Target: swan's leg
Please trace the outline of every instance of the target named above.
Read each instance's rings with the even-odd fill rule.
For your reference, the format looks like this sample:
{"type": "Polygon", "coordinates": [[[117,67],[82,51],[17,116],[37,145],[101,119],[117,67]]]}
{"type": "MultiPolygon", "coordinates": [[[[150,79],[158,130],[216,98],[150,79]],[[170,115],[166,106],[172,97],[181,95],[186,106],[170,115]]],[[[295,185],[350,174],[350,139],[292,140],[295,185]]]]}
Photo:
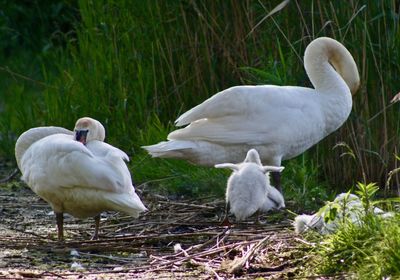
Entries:
{"type": "Polygon", "coordinates": [[[63,230],[63,214],[62,212],[60,213],[55,213],[56,217],[57,228],[58,232],[58,239],[59,241],[63,241],[64,237],[63,230]]]}
{"type": "Polygon", "coordinates": [[[281,173],[279,172],[270,172],[271,175],[274,183],[275,188],[282,194],[284,193],[282,193],[281,180],[281,173]]]}
{"type": "Polygon", "coordinates": [[[256,219],[255,224],[257,225],[261,225],[260,218],[260,213],[259,209],[256,213],[256,219]]]}
{"type": "Polygon", "coordinates": [[[225,216],[222,222],[221,221],[221,226],[226,226],[230,227],[232,224],[229,220],[228,214],[229,215],[230,206],[229,202],[226,203],[225,212],[225,216]]]}
{"type": "Polygon", "coordinates": [[[96,240],[98,239],[98,235],[100,224],[100,214],[99,214],[94,217],[95,223],[95,230],[93,235],[91,239],[92,240],[96,240]]]}

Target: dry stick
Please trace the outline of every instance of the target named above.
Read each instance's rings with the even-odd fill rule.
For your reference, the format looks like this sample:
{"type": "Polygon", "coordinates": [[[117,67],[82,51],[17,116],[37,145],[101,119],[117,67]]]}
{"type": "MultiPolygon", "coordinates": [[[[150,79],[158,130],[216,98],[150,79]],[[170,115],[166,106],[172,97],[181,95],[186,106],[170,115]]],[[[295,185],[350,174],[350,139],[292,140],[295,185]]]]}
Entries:
{"type": "MultiPolygon", "coordinates": [[[[166,270],[166,268],[170,266],[172,267],[176,265],[176,263],[181,263],[188,260],[192,258],[196,258],[209,256],[231,248],[237,246],[245,246],[256,242],[253,240],[251,241],[244,241],[236,243],[229,244],[221,247],[192,255],[188,257],[180,258],[182,259],[168,261],[164,263],[157,266],[153,263],[149,265],[144,265],[144,266],[127,269],[123,269],[117,273],[132,273],[135,271],[142,271],[146,270],[148,272],[152,272],[166,270]]],[[[111,273],[115,273],[112,271],[99,271],[95,272],[86,273],[84,272],[79,274],[79,275],[83,274],[84,275],[95,274],[106,273],[104,274],[111,273]]],[[[76,273],[65,273],[61,275],[67,276],[78,275],[76,273]]],[[[152,255],[151,258],[163,260],[163,258],[157,257],[152,255]]]]}
{"type": "MultiPolygon", "coordinates": [[[[129,236],[97,240],[73,241],[68,242],[64,243],[64,246],[80,247],[81,250],[86,249],[96,248],[99,246],[103,246],[103,250],[104,248],[111,247],[115,249],[116,243],[123,242],[130,242],[130,245],[136,244],[151,243],[156,242],[160,240],[172,240],[182,238],[187,238],[199,236],[216,235],[219,233],[218,228],[215,229],[218,231],[207,229],[204,231],[199,231],[190,233],[168,234],[153,234],[137,236],[129,236]]],[[[240,239],[242,240],[244,236],[254,241],[253,240],[261,237],[258,235],[247,233],[234,232],[230,231],[230,237],[234,240],[240,239]]]]}
{"type": "Polygon", "coordinates": [[[216,245],[212,248],[217,247],[218,249],[219,244],[229,236],[231,231],[230,232],[230,228],[225,228],[224,231],[217,235],[212,238],[204,243],[194,248],[196,251],[201,249],[205,247],[210,244],[216,240],[217,240],[216,245]]]}
{"type": "Polygon", "coordinates": [[[159,201],[160,204],[167,204],[179,206],[184,206],[198,208],[205,209],[209,209],[213,210],[217,207],[202,205],[200,205],[188,203],[175,202],[165,201],[159,201]]]}
{"type": "Polygon", "coordinates": [[[18,173],[19,171],[18,169],[14,169],[9,175],[4,178],[0,179],[0,184],[5,183],[9,181],[15,177],[18,173]]]}
{"type": "Polygon", "coordinates": [[[61,275],[57,273],[49,271],[45,271],[41,273],[40,276],[40,277],[49,275],[53,276],[57,276],[55,277],[60,278],[64,279],[66,278],[61,275]]]}
{"type": "Polygon", "coordinates": [[[142,258],[138,257],[134,258],[123,258],[110,255],[109,256],[105,255],[89,253],[81,252],[78,254],[84,255],[82,256],[96,257],[109,259],[114,261],[118,261],[126,263],[132,263],[132,261],[137,261],[141,259],[143,259],[143,256],[142,258]]]}
{"type": "Polygon", "coordinates": [[[312,243],[296,237],[293,239],[299,242],[312,247],[316,247],[316,243],[312,243]]]}
{"type": "MultiPolygon", "coordinates": [[[[24,234],[28,234],[39,238],[42,240],[44,240],[48,238],[44,236],[42,236],[33,232],[22,230],[21,230],[17,228],[13,228],[7,227],[9,230],[19,232],[24,234]]],[[[22,237],[21,237],[20,239],[26,239],[22,237]]],[[[29,240],[31,240],[30,238],[29,240]]]]}
{"type": "Polygon", "coordinates": [[[192,258],[191,263],[196,265],[199,266],[203,267],[206,271],[213,273],[217,280],[222,280],[224,279],[220,277],[216,271],[207,264],[202,263],[193,259],[192,258]]]}
{"type": "Polygon", "coordinates": [[[78,245],[82,246],[86,244],[102,244],[102,243],[106,244],[112,242],[118,242],[127,241],[127,242],[144,240],[146,244],[154,240],[169,240],[174,238],[178,238],[194,236],[215,235],[216,233],[215,231],[211,231],[208,228],[207,231],[199,231],[190,233],[168,234],[154,234],[138,236],[128,236],[115,238],[111,238],[99,240],[93,240],[75,241],[65,242],[64,246],[74,246],[78,245]]]}
{"type": "Polygon", "coordinates": [[[0,66],[0,70],[6,72],[12,76],[15,80],[15,77],[17,77],[24,80],[38,84],[44,87],[58,89],[57,87],[47,84],[44,82],[40,82],[42,81],[35,80],[29,77],[15,72],[10,69],[9,67],[5,66],[6,67],[0,66]]]}
{"type": "Polygon", "coordinates": [[[157,267],[154,267],[154,265],[148,265],[136,268],[133,270],[140,270],[155,271],[165,267],[165,266],[174,265],[177,263],[181,263],[188,260],[192,259],[192,258],[209,256],[220,252],[235,246],[246,245],[253,243],[255,242],[253,241],[242,241],[244,242],[235,243],[227,245],[214,249],[203,252],[198,253],[181,258],[177,260],[171,260],[165,263],[161,264],[157,267]]]}
{"type": "Polygon", "coordinates": [[[390,188],[390,182],[392,178],[392,176],[399,172],[400,172],[400,167],[398,168],[397,168],[393,170],[390,171],[388,175],[388,178],[385,185],[385,192],[389,190],[390,188]]]}
{"type": "Polygon", "coordinates": [[[230,273],[231,273],[235,274],[239,272],[250,258],[259,250],[260,250],[271,237],[273,235],[269,235],[261,240],[246,253],[243,257],[239,259],[235,259],[232,264],[228,271],[230,273]]]}
{"type": "MultiPolygon", "coordinates": [[[[224,231],[218,234],[212,238],[202,244],[195,245],[188,248],[189,249],[184,250],[186,254],[190,251],[190,252],[197,251],[205,247],[210,244],[216,240],[217,240],[217,249],[219,244],[219,243],[223,241],[226,237],[228,237],[230,232],[230,228],[225,228],[224,231]],[[224,236],[220,239],[218,239],[222,236],[224,236]]],[[[167,258],[170,257],[176,257],[180,255],[181,253],[180,251],[179,253],[172,256],[167,256],[167,258]]],[[[214,245],[211,249],[215,248],[215,246],[214,245]]]]}

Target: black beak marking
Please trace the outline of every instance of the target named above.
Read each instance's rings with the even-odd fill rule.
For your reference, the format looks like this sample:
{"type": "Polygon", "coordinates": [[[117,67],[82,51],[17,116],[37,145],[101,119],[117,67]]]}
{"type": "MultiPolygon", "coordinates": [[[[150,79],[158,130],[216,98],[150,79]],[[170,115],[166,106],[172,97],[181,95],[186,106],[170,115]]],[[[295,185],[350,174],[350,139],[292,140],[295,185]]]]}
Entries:
{"type": "Polygon", "coordinates": [[[75,133],[75,140],[84,144],[86,144],[86,141],[87,135],[89,131],[90,130],[76,130],[75,133]]]}

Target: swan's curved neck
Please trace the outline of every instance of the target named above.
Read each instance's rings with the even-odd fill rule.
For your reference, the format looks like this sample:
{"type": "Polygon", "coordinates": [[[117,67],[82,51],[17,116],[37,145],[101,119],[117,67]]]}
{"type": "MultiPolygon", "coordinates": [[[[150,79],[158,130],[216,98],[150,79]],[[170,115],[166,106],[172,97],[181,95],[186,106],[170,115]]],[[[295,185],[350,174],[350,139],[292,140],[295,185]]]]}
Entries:
{"type": "Polygon", "coordinates": [[[333,93],[344,92],[346,93],[350,91],[354,94],[357,90],[359,85],[359,77],[356,64],[353,58],[346,48],[340,43],[330,38],[324,37],[316,39],[309,44],[305,51],[304,61],[304,65],[307,73],[316,90],[320,92],[333,93]]]}

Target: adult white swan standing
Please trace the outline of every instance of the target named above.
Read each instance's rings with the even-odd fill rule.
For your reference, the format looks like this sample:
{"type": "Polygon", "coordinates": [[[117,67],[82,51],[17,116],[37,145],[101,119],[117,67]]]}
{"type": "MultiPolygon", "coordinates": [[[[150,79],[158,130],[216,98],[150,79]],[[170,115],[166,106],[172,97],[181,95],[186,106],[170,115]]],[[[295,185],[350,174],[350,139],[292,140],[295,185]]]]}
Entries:
{"type": "MultiPolygon", "coordinates": [[[[175,122],[177,126],[189,125],[184,128],[171,132],[168,136],[168,140],[154,145],[144,147],[153,157],[176,158],[185,159],[193,163],[201,165],[212,166],[218,163],[229,162],[238,163],[243,159],[249,149],[254,148],[259,152],[262,162],[267,165],[280,166],[282,160],[290,159],[302,153],[341,126],[349,116],[352,106],[352,93],[356,92],[359,86],[359,76],[356,64],[351,54],[342,44],[331,38],[323,37],[314,40],[306,47],[304,58],[304,65],[309,78],[315,89],[295,86],[277,86],[271,85],[249,86],[235,86],[220,92],[180,116],[175,122]]],[[[279,173],[272,173],[276,187],[280,190],[280,180],[279,173]]]]}
{"type": "Polygon", "coordinates": [[[94,239],[98,238],[100,215],[102,211],[111,210],[120,211],[136,217],[146,209],[134,189],[129,171],[125,162],[129,160],[128,156],[122,151],[104,142],[105,130],[101,123],[91,118],[85,117],[77,121],[73,132],[60,127],[43,127],[33,128],[23,133],[16,142],[15,153],[18,166],[22,173],[22,178],[34,192],[49,203],[55,212],[58,231],[58,239],[63,241],[63,213],[65,212],[79,218],[95,217],[95,226],[94,239]]]}

